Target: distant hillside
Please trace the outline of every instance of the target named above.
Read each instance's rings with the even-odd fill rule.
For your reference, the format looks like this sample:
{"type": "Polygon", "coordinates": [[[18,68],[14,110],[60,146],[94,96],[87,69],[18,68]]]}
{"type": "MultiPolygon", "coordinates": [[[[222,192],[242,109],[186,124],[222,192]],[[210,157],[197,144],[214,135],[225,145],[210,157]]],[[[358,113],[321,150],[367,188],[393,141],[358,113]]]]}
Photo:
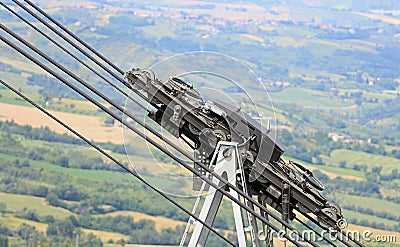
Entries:
{"type": "MultiPolygon", "coordinates": [[[[392,0],[303,0],[302,2],[307,6],[314,7],[337,8],[344,9],[348,9],[362,11],[372,10],[374,9],[391,10],[400,9],[400,1],[392,0]]],[[[289,5],[292,3],[288,3],[289,5]]]]}
{"type": "MultiPolygon", "coordinates": [[[[284,158],[305,164],[327,187],[321,194],[341,206],[352,229],[372,229],[375,234],[389,234],[400,231],[400,172],[400,42],[400,0],[189,0],[185,1],[77,0],[63,1],[39,0],[41,7],[125,71],[134,67],[146,68],[152,65],[157,75],[165,79],[182,71],[207,71],[204,76],[196,73],[185,76],[203,95],[206,100],[222,99],[221,95],[231,97],[246,112],[260,119],[272,119],[273,131],[279,141],[287,147],[284,158]],[[192,51],[206,51],[203,57],[186,56],[163,70],[160,62],[171,56],[192,51]],[[249,79],[247,66],[252,69],[261,83],[249,79]],[[217,52],[232,57],[235,63],[218,59],[217,52]],[[236,59],[246,65],[236,66],[236,59]]],[[[0,238],[7,236],[16,243],[26,240],[26,232],[54,243],[73,245],[75,237],[70,234],[75,229],[83,229],[87,236],[80,235],[81,240],[89,238],[89,231],[99,238],[90,237],[93,246],[99,246],[99,240],[115,242],[103,245],[109,247],[137,243],[177,245],[188,217],[127,174],[73,137],[65,135],[65,131],[7,89],[0,86],[0,215],[0,238]],[[58,234],[53,230],[60,225],[67,229],[58,234]]],[[[184,169],[134,135],[123,139],[122,127],[101,111],[3,44],[0,48],[0,78],[48,109],[125,164],[131,159],[134,168],[142,177],[155,186],[162,184],[168,193],[191,192],[191,179],[185,180],[169,174],[186,174],[184,169]]],[[[0,12],[0,21],[122,106],[126,104],[126,98],[2,8],[0,12]]],[[[214,227],[230,232],[234,226],[231,207],[222,205],[214,227]]],[[[178,198],[179,202],[190,211],[194,202],[193,198],[178,198]]],[[[131,104],[127,109],[143,120],[145,112],[131,104]]],[[[368,246],[393,246],[392,244],[368,243],[368,246]]],[[[105,104],[113,112],[117,109],[105,104]]],[[[212,246],[225,246],[217,242],[212,246]]],[[[32,18],[31,22],[40,27],[32,18]]]]}

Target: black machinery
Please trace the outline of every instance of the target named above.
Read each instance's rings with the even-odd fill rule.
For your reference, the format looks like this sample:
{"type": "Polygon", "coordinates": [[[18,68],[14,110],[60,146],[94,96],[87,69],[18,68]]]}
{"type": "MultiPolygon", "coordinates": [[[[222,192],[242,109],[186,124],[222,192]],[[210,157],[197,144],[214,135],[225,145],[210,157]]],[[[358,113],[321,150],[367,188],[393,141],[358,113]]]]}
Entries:
{"type": "MultiPolygon", "coordinates": [[[[269,129],[264,128],[255,120],[238,108],[221,102],[209,102],[202,99],[201,95],[191,84],[176,77],[171,77],[165,82],[157,79],[153,71],[149,70],[134,69],[124,74],[133,90],[147,94],[147,101],[158,110],[149,112],[148,116],[177,138],[181,138],[193,148],[195,159],[209,166],[218,142],[227,141],[239,143],[241,157],[249,195],[258,197],[281,213],[284,221],[292,220],[295,216],[293,212],[294,208],[305,214],[311,213],[317,216],[322,227],[337,229],[339,220],[343,218],[340,208],[335,204],[329,202],[318,191],[324,190],[324,186],[313,174],[309,169],[302,165],[291,161],[287,162],[282,159],[285,148],[273,136],[269,129]]],[[[201,184],[201,179],[194,177],[194,189],[199,191],[201,184]]],[[[202,169],[195,165],[198,170],[202,169]]]]}
{"type": "MultiPolygon", "coordinates": [[[[27,58],[137,134],[196,175],[194,177],[193,190],[208,190],[212,196],[207,195],[204,205],[211,205],[221,201],[222,194],[232,201],[235,216],[242,217],[247,211],[250,228],[257,228],[256,218],[276,232],[280,229],[269,222],[268,217],[275,219],[287,229],[297,231],[287,221],[296,220],[306,226],[294,213],[300,212],[317,225],[329,230],[335,230],[343,236],[346,233],[340,230],[344,219],[338,206],[330,202],[318,192],[324,190],[324,186],[308,168],[295,162],[282,160],[285,147],[277,141],[269,129],[264,127],[237,107],[221,102],[205,101],[199,92],[189,83],[177,77],[171,77],[166,81],[159,80],[151,70],[133,69],[126,73],[30,1],[23,1],[47,18],[59,28],[66,32],[73,40],[63,34],[24,5],[17,0],[11,0],[36,19],[122,84],[147,101],[156,110],[147,112],[150,118],[177,138],[184,140],[193,149],[194,159],[190,154],[190,159],[195,161],[193,168],[130,124],[123,121],[118,113],[123,113],[159,138],[165,141],[156,131],[136,118],[136,112],[129,112],[85,81],[5,26],[0,23],[1,29],[16,39],[12,41],[0,34],[1,40],[27,58]],[[19,47],[23,44],[79,83],[82,87],[87,89],[115,107],[115,112],[109,109],[56,72],[19,47]],[[227,187],[227,180],[217,167],[224,167],[225,171],[229,171],[235,182],[227,187]],[[81,44],[99,57],[100,61],[78,46],[76,42],[81,44]],[[281,213],[282,219],[267,209],[266,203],[281,213]],[[216,192],[216,185],[222,185],[216,192]],[[120,77],[123,73],[127,81],[120,77]],[[112,70],[103,64],[111,65],[112,70]],[[254,200],[253,196],[257,196],[258,202],[254,200]]],[[[194,230],[189,246],[204,246],[207,236],[204,232],[211,230],[232,246],[236,246],[212,227],[214,212],[201,212],[199,217],[188,211],[162,192],[149,184],[133,171],[76,132],[72,132],[112,160],[122,168],[127,171],[185,212],[199,223],[194,230]]],[[[2,2],[1,5],[30,26],[76,60],[134,102],[139,103],[118,86],[106,78],[40,29],[2,2]]],[[[41,108],[8,84],[9,88],[39,109],[41,108]]],[[[352,246],[346,241],[349,239],[357,245],[365,246],[353,238],[338,239],[347,246],[352,246]]],[[[285,234],[285,238],[297,246],[303,246],[298,241],[285,234]]],[[[167,144],[183,154],[183,152],[168,139],[167,144]]],[[[324,236],[307,226],[333,246],[337,246],[324,236]]],[[[47,114],[70,130],[69,126],[48,113],[47,114]]],[[[245,231],[246,225],[237,224],[235,229],[245,231]]],[[[314,241],[302,238],[313,246],[318,246],[314,241]]],[[[218,206],[209,206],[210,211],[217,210],[218,206]]],[[[257,246],[256,241],[252,238],[253,246],[257,246]]],[[[1,84],[7,85],[4,81],[0,80],[1,84]]],[[[271,232],[265,230],[264,235],[271,232]]],[[[188,227],[184,234],[188,234],[188,227]]]]}

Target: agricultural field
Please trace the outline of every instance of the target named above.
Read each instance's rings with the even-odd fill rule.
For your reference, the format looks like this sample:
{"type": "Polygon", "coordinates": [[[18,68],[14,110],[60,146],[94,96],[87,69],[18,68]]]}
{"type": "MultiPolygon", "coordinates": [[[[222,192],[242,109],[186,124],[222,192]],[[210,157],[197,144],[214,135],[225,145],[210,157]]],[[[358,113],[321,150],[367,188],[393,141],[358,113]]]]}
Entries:
{"type": "Polygon", "coordinates": [[[374,167],[382,167],[382,171],[385,175],[390,172],[394,169],[399,167],[400,163],[400,160],[392,157],[370,154],[357,151],[347,150],[342,150],[338,149],[340,150],[335,150],[331,153],[329,157],[326,157],[326,163],[329,163],[338,166],[341,161],[345,161],[353,165],[366,165],[370,170],[374,167]]]}
{"type": "MultiPolygon", "coordinates": [[[[14,217],[12,216],[0,216],[0,221],[4,226],[17,228],[24,224],[30,226],[34,227],[37,231],[44,233],[45,233],[48,226],[47,224],[37,222],[23,219],[14,217]]],[[[99,237],[102,241],[107,242],[110,240],[117,241],[121,239],[126,239],[127,241],[130,237],[122,234],[120,234],[111,232],[103,231],[88,229],[82,229],[83,234],[87,234],[91,233],[99,237]]]]}
{"type": "MultiPolygon", "coordinates": [[[[66,112],[60,112],[52,111],[52,113],[70,125],[89,139],[101,142],[105,142],[109,141],[120,144],[123,143],[123,135],[122,128],[115,126],[105,126],[104,121],[104,117],[89,116],[83,115],[79,115],[66,112]]],[[[64,127],[49,118],[38,110],[32,107],[12,104],[0,103],[0,107],[3,109],[0,115],[0,120],[4,121],[7,120],[12,120],[17,123],[23,125],[29,125],[35,127],[47,126],[48,127],[55,132],[63,134],[69,132],[64,127]]]]}
{"type": "Polygon", "coordinates": [[[330,94],[328,93],[301,88],[286,88],[282,92],[274,93],[270,93],[273,102],[278,104],[281,102],[291,103],[295,103],[306,108],[319,108],[323,109],[325,108],[330,109],[334,109],[347,108],[353,106],[353,104],[346,102],[341,102],[336,100],[332,98],[330,94]]]}
{"type": "Polygon", "coordinates": [[[381,199],[364,197],[351,195],[341,193],[337,193],[336,192],[335,197],[344,204],[353,205],[361,205],[361,207],[366,207],[364,206],[368,205],[368,208],[376,212],[399,212],[400,208],[399,209],[400,205],[396,203],[386,201],[381,199]],[[382,205],[386,205],[383,208],[382,205]]]}
{"type": "MultiPolygon", "coordinates": [[[[53,215],[54,217],[62,219],[72,215],[72,213],[62,208],[50,206],[46,203],[44,198],[30,196],[13,194],[6,193],[0,192],[0,202],[7,204],[7,209],[13,212],[21,209],[24,207],[28,207],[31,209],[36,210],[39,214],[46,215],[53,215]],[[29,205],[26,204],[29,203],[29,205]]],[[[5,217],[2,222],[6,222],[8,221],[5,217]]],[[[15,224],[19,223],[17,220],[15,224]]]]}
{"type": "Polygon", "coordinates": [[[352,211],[343,210],[343,214],[347,216],[345,217],[349,220],[359,220],[357,221],[366,220],[372,222],[377,222],[382,223],[388,226],[394,226],[398,224],[398,222],[390,220],[384,219],[374,216],[356,212],[352,211]]]}
{"type": "MultiPolygon", "coordinates": [[[[374,240],[378,235],[381,236],[395,236],[393,237],[397,240],[390,243],[383,243],[383,245],[393,246],[397,246],[398,244],[398,240],[400,236],[399,232],[383,231],[378,229],[370,228],[365,227],[356,225],[350,224],[348,228],[349,228],[349,232],[351,230],[356,230],[360,232],[361,233],[368,231],[371,231],[372,233],[370,237],[370,239],[374,240]]],[[[378,243],[364,242],[364,244],[367,244],[373,246],[373,244],[377,244],[377,246],[382,245],[382,244],[378,243]]]]}
{"type": "Polygon", "coordinates": [[[102,215],[98,215],[98,217],[105,216],[119,216],[117,215],[131,216],[136,220],[146,219],[153,220],[156,224],[155,226],[157,231],[161,231],[163,229],[170,228],[174,228],[177,226],[181,226],[186,225],[187,222],[178,221],[174,220],[161,216],[152,216],[137,212],[129,211],[117,211],[115,212],[114,212],[102,215]]]}
{"type": "MultiPolygon", "coordinates": [[[[63,4],[48,0],[42,0],[39,4],[79,36],[125,71],[135,67],[153,67],[163,80],[174,74],[206,68],[212,68],[214,74],[189,74],[184,77],[201,89],[207,100],[231,100],[255,118],[272,120],[272,131],[287,149],[283,158],[304,164],[325,183],[327,189],[321,194],[340,205],[351,230],[370,230],[375,234],[395,234],[398,242],[376,246],[398,246],[400,239],[400,193],[400,112],[399,35],[396,31],[400,24],[397,1],[326,1],[273,1],[269,3],[254,1],[244,3],[237,1],[144,1],[138,3],[126,0],[116,1],[69,1],[63,4]],[[169,57],[195,51],[191,54],[165,65],[169,57]],[[221,64],[219,53],[234,60],[221,64]]],[[[59,244],[74,245],[75,233],[81,231],[81,243],[114,247],[177,246],[188,217],[96,151],[83,144],[63,128],[5,88],[0,86],[0,236],[6,235],[13,244],[22,243],[27,232],[59,244]],[[60,225],[67,230],[61,233],[53,234],[60,225]]],[[[38,67],[4,45],[0,43],[0,79],[5,81],[64,121],[153,185],[171,194],[178,192],[184,195],[175,199],[190,211],[194,203],[191,187],[192,174],[149,145],[38,67]]],[[[0,21],[51,56],[106,95],[141,118],[146,115],[126,102],[126,98],[14,17],[1,8],[0,21]]],[[[224,200],[214,226],[233,239],[234,225],[229,201],[224,200]]],[[[214,235],[209,246],[223,246],[214,235]]],[[[111,82],[120,83],[111,74],[103,73],[111,82]]],[[[116,111],[110,104],[100,101],[106,108],[116,111]]],[[[85,58],[88,65],[97,66],[85,58]]],[[[284,246],[279,240],[275,246],[284,246]]],[[[31,23],[39,26],[32,17],[31,23]]]]}

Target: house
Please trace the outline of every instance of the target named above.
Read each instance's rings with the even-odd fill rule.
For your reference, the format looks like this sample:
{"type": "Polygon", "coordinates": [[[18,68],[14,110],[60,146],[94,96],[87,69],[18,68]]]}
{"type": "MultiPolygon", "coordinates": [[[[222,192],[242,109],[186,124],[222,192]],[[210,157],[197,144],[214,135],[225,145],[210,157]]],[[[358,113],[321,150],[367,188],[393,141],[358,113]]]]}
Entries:
{"type": "Polygon", "coordinates": [[[345,137],[341,135],[336,133],[328,133],[328,137],[334,141],[335,142],[337,142],[339,140],[343,140],[344,138],[345,137]]]}

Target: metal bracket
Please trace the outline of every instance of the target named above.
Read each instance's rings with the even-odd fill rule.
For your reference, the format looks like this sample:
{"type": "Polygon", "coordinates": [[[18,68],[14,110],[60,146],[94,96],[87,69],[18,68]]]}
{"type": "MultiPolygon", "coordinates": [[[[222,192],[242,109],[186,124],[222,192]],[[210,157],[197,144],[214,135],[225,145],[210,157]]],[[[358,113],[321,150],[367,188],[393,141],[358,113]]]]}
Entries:
{"type": "MultiPolygon", "coordinates": [[[[221,176],[237,187],[242,187],[245,193],[247,193],[247,189],[244,174],[237,143],[227,142],[220,141],[217,145],[210,165],[216,164],[212,167],[215,173],[221,176]]],[[[259,241],[256,234],[257,230],[257,226],[255,218],[251,215],[247,214],[247,226],[244,225],[245,220],[244,218],[245,212],[242,212],[242,208],[233,201],[232,204],[239,246],[242,247],[247,247],[246,231],[250,232],[252,242],[254,246],[260,246],[259,241]]],[[[214,221],[223,197],[222,193],[213,187],[210,186],[205,199],[199,218],[209,225],[212,225],[214,221]]],[[[210,230],[200,223],[196,221],[194,224],[195,225],[188,247],[205,247],[210,230]]],[[[212,181],[220,187],[225,189],[235,198],[239,200],[241,199],[239,195],[236,191],[225,188],[225,184],[217,178],[213,177],[212,181]]],[[[191,220],[189,220],[187,230],[188,232],[190,222],[191,220]]],[[[245,200],[244,200],[247,205],[252,206],[245,200]]],[[[181,246],[183,245],[184,239],[182,239],[181,246]]],[[[204,190],[205,184],[204,182],[202,187],[204,190]]],[[[197,211],[194,207],[193,212],[197,211]]],[[[184,237],[188,234],[186,231],[184,237]]]]}
{"type": "Polygon", "coordinates": [[[282,218],[285,222],[289,222],[290,206],[290,185],[287,183],[283,183],[282,196],[282,218]]]}

